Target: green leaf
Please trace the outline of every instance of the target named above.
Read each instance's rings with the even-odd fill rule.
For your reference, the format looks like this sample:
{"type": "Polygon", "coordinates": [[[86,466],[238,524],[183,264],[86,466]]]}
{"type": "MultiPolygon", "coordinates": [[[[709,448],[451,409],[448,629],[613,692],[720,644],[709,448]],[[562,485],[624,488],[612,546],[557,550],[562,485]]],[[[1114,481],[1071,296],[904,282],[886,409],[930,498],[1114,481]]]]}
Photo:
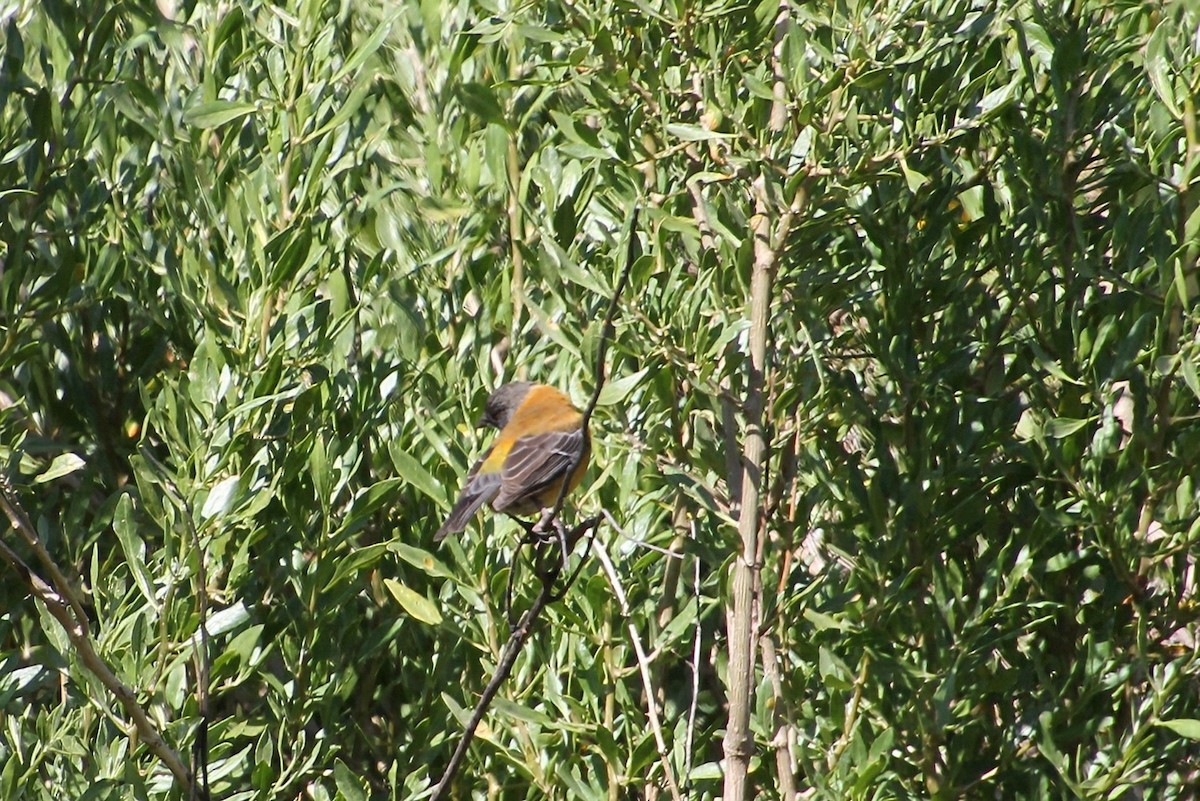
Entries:
{"type": "Polygon", "coordinates": [[[847,631],[851,628],[843,621],[812,609],[806,608],[803,612],[803,617],[813,625],[815,631],[822,631],[830,629],[841,631],[847,631]]]}
{"type": "Polygon", "coordinates": [[[1089,423],[1089,418],[1078,419],[1064,418],[1053,418],[1047,422],[1044,430],[1049,437],[1056,439],[1062,439],[1073,434],[1081,429],[1089,423]]]}
{"type": "Polygon", "coordinates": [[[76,454],[68,452],[58,455],[45,470],[33,480],[37,483],[45,483],[69,474],[76,472],[86,466],[86,462],[76,454]]]}
{"type": "Polygon", "coordinates": [[[41,665],[33,665],[26,667],[10,669],[0,675],[0,703],[7,703],[13,696],[27,694],[33,686],[41,681],[46,676],[51,674],[41,665]]]}
{"type": "Polygon", "coordinates": [[[1157,721],[1157,725],[1166,728],[1187,739],[1192,740],[1200,740],[1200,719],[1180,718],[1178,719],[1157,721]]]}
{"type": "MultiPolygon", "coordinates": [[[[497,696],[492,703],[495,711],[516,720],[544,727],[555,725],[555,721],[545,714],[513,701],[497,696]]],[[[557,721],[562,723],[567,721],[557,721]]]]}
{"type": "Polygon", "coordinates": [[[845,663],[829,649],[823,646],[818,649],[818,672],[823,681],[835,687],[846,689],[850,686],[849,682],[850,672],[845,663]]]}
{"type": "MultiPolygon", "coordinates": [[[[36,140],[26,140],[28,141],[18,143],[3,153],[0,157],[0,165],[12,163],[17,161],[38,144],[36,140]]],[[[11,188],[0,192],[0,199],[10,197],[15,195],[36,196],[36,193],[29,189],[17,188],[11,188]]]]}
{"type": "Polygon", "coordinates": [[[443,506],[447,505],[446,495],[444,489],[434,477],[393,439],[389,444],[388,451],[394,467],[404,480],[443,506]]]}
{"type": "Polygon", "coordinates": [[[206,519],[222,516],[232,508],[239,485],[240,476],[235,475],[226,478],[217,483],[210,491],[201,510],[201,518],[206,519]]]}
{"type": "Polygon", "coordinates": [[[1014,434],[1018,440],[1025,441],[1029,441],[1039,438],[1043,433],[1042,428],[1039,424],[1036,414],[1033,410],[1028,408],[1023,410],[1016,425],[1014,434]]]}
{"type": "Polygon", "coordinates": [[[724,771],[719,762],[706,762],[692,769],[688,774],[689,781],[721,780],[724,776],[724,771]]]}
{"type": "Polygon", "coordinates": [[[985,117],[1002,110],[1011,104],[1020,85],[1020,81],[1015,78],[1007,84],[986,94],[978,103],[979,115],[985,117]]]}
{"type": "Polygon", "coordinates": [[[348,513],[343,520],[343,524],[339,531],[351,531],[359,527],[373,515],[396,499],[399,489],[404,485],[404,479],[393,477],[380,480],[364,490],[359,490],[351,502],[348,513]]]}
{"type": "Polygon", "coordinates": [[[128,493],[123,493],[118,501],[113,517],[113,528],[119,542],[127,564],[139,590],[148,603],[157,606],[155,589],[152,577],[145,564],[145,543],[139,535],[134,520],[132,499],[128,493]]]}
{"type": "Polygon", "coordinates": [[[204,129],[216,128],[256,112],[258,108],[253,103],[218,100],[199,104],[188,109],[182,117],[185,124],[204,129]]]}
{"type": "MultiPolygon", "coordinates": [[[[249,627],[230,639],[226,647],[214,660],[212,666],[212,674],[219,676],[223,673],[232,674],[241,671],[252,669],[255,664],[260,662],[264,652],[261,647],[262,637],[265,625],[259,624],[249,627]]],[[[201,644],[198,634],[192,640],[194,646],[201,644]]]]}
{"type": "Polygon", "coordinates": [[[600,393],[597,402],[597,406],[609,406],[623,402],[634,388],[638,386],[647,373],[648,367],[635,373],[605,384],[600,393]]]}
{"type": "Polygon", "coordinates": [[[930,179],[924,175],[909,167],[905,159],[901,159],[900,162],[901,169],[904,175],[909,191],[915,194],[925,185],[930,182],[930,179]]]}
{"type": "Polygon", "coordinates": [[[503,109],[493,88],[479,83],[469,82],[457,86],[457,93],[460,101],[467,110],[487,123],[506,126],[507,123],[503,109]]]}
{"type": "Polygon", "coordinates": [[[250,614],[244,603],[240,600],[225,608],[210,613],[206,629],[210,636],[219,636],[234,630],[250,619],[250,614]]]}
{"type": "Polygon", "coordinates": [[[394,541],[387,544],[387,548],[406,562],[421,570],[429,575],[442,578],[455,579],[454,574],[440,561],[426,550],[398,541],[394,541]]]}
{"type": "Polygon", "coordinates": [[[1182,355],[1180,363],[1180,369],[1186,384],[1196,397],[1200,400],[1200,376],[1198,376],[1196,366],[1192,359],[1187,355],[1182,355]]]}
{"type": "Polygon", "coordinates": [[[344,124],[357,112],[372,89],[374,76],[360,76],[358,81],[345,101],[331,117],[322,125],[301,140],[301,144],[308,144],[344,124]]]}
{"type": "Polygon", "coordinates": [[[1032,59],[1044,70],[1049,70],[1053,62],[1054,50],[1054,45],[1046,31],[1041,25],[1030,20],[1023,20],[1018,23],[1025,33],[1027,46],[1032,59]]]}
{"type": "Polygon", "coordinates": [[[1145,68],[1153,90],[1175,119],[1182,118],[1182,113],[1176,99],[1171,79],[1172,59],[1167,51],[1167,38],[1173,30],[1173,26],[1166,24],[1156,25],[1146,45],[1145,68]]]}
{"type": "Polygon", "coordinates": [[[669,135],[684,141],[704,141],[718,139],[726,139],[735,138],[735,134],[717,132],[692,124],[668,124],[665,129],[669,135]]]}
{"type": "Polygon", "coordinates": [[[384,584],[387,589],[408,614],[420,621],[432,625],[439,625],[442,621],[442,617],[436,605],[404,584],[394,579],[385,579],[384,584]]]}
{"type": "Polygon", "coordinates": [[[347,801],[368,801],[368,796],[366,788],[362,780],[351,771],[340,758],[334,760],[334,781],[340,795],[347,801]]]}
{"type": "Polygon", "coordinates": [[[377,26],[370,36],[361,43],[332,78],[332,82],[338,82],[348,75],[356,73],[379,48],[383,43],[391,31],[394,18],[389,18],[377,26]]]}
{"type": "Polygon", "coordinates": [[[939,727],[945,728],[950,725],[953,720],[953,707],[958,696],[958,687],[957,682],[958,672],[956,667],[952,667],[940,683],[933,696],[935,720],[939,727]]]}
{"type": "Polygon", "coordinates": [[[1039,716],[1039,726],[1041,735],[1036,741],[1041,754],[1063,778],[1066,778],[1068,765],[1063,755],[1054,742],[1052,731],[1053,717],[1050,712],[1044,711],[1039,716]]]}
{"type": "Polygon", "coordinates": [[[333,575],[323,589],[327,592],[363,570],[374,567],[390,547],[389,543],[375,543],[370,545],[357,548],[339,561],[333,575]]]}

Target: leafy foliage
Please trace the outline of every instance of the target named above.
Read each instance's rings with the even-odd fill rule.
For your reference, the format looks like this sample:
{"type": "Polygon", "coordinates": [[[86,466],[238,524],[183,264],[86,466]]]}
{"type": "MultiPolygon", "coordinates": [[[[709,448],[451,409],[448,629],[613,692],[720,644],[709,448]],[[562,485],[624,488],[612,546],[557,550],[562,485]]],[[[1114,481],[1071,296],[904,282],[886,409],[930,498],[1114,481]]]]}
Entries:
{"type": "MultiPolygon", "coordinates": [[[[556,384],[583,402],[631,207],[644,203],[644,252],[621,310],[608,383],[593,425],[597,454],[581,510],[609,509],[616,521],[601,537],[628,605],[594,558],[535,635],[489,715],[456,790],[462,797],[655,798],[672,772],[690,798],[719,795],[728,580],[739,514],[760,513],[766,530],[759,621],[767,639],[752,722],[760,750],[751,778],[767,798],[780,795],[779,746],[811,797],[1190,797],[1200,776],[1196,593],[1200,223],[1197,16],[1186,4],[900,2],[810,4],[575,1],[512,6],[439,0],[396,6],[310,0],[213,4],[41,2],[6,5],[0,86],[0,451],[47,548],[85,601],[99,651],[185,754],[200,721],[193,661],[206,586],[211,652],[211,782],[218,798],[411,798],[435,782],[509,632],[503,602],[515,551],[514,525],[491,519],[435,553],[429,541],[481,443],[466,429],[492,385],[519,376],[556,384]],[[749,266],[754,258],[752,185],[762,187],[771,220],[793,219],[776,249],[764,509],[738,510],[749,266]],[[659,756],[649,706],[660,714],[667,753],[659,756]],[[648,688],[629,631],[645,643],[648,688]]],[[[0,798],[183,797],[21,582],[0,584],[0,798]]],[[[529,602],[528,568],[518,563],[516,606],[529,602]]]]}

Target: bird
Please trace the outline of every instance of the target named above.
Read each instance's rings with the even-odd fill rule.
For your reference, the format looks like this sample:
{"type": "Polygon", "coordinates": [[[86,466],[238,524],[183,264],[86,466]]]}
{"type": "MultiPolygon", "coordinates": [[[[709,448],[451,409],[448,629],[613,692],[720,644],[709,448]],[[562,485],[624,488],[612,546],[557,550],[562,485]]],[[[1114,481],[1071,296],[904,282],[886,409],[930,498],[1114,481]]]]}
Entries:
{"type": "MultiPolygon", "coordinates": [[[[568,492],[575,490],[582,480],[589,464],[591,449],[590,433],[584,429],[583,416],[562,391],[544,384],[518,381],[502,385],[490,394],[476,428],[493,428],[499,431],[494,441],[470,470],[463,489],[449,516],[434,536],[434,542],[440,542],[449,535],[461,532],[484,505],[490,503],[493,509],[516,518],[537,514],[555,507],[565,479],[568,492]]],[[[530,532],[534,525],[517,520],[530,532]]]]}

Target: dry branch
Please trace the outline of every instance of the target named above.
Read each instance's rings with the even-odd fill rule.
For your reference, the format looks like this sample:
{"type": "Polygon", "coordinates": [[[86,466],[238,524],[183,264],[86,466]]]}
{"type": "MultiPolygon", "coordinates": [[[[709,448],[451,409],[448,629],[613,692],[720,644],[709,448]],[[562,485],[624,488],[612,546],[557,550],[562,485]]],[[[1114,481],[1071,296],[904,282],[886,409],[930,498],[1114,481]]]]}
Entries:
{"type": "Polygon", "coordinates": [[[6,477],[0,477],[0,503],[13,531],[17,532],[38,557],[53,583],[48,583],[32,570],[8,544],[0,540],[0,555],[11,564],[34,594],[63,628],[80,660],[118,700],[135,725],[140,739],[165,765],[175,778],[179,786],[191,792],[193,784],[191,771],[178,753],[166,743],[137,698],[135,691],[120,680],[112,669],[96,651],[91,639],[82,603],[63,573],[43,546],[33,526],[21,506],[6,477]]]}

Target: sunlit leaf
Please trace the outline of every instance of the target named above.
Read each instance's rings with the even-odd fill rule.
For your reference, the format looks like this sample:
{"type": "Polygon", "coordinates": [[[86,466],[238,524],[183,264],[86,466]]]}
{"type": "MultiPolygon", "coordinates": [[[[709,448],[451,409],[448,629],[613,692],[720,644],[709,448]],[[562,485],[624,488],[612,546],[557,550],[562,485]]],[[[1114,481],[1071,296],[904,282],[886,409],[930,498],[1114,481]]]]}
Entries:
{"type": "Polygon", "coordinates": [[[34,481],[38,483],[45,483],[78,471],[86,466],[86,462],[76,454],[68,452],[58,455],[44,471],[35,477],[34,481]]]}
{"type": "Polygon", "coordinates": [[[249,115],[256,112],[257,108],[254,103],[219,100],[198,104],[188,109],[184,115],[184,123],[200,128],[216,128],[249,115]]]}
{"type": "Polygon", "coordinates": [[[432,625],[436,625],[442,622],[442,617],[437,607],[426,598],[399,581],[392,579],[385,579],[384,584],[392,595],[408,614],[420,621],[432,625]]]}
{"type": "Polygon", "coordinates": [[[1184,718],[1169,720],[1159,720],[1156,725],[1169,729],[1182,737],[1192,740],[1200,740],[1200,719],[1185,719],[1184,718]]]}

